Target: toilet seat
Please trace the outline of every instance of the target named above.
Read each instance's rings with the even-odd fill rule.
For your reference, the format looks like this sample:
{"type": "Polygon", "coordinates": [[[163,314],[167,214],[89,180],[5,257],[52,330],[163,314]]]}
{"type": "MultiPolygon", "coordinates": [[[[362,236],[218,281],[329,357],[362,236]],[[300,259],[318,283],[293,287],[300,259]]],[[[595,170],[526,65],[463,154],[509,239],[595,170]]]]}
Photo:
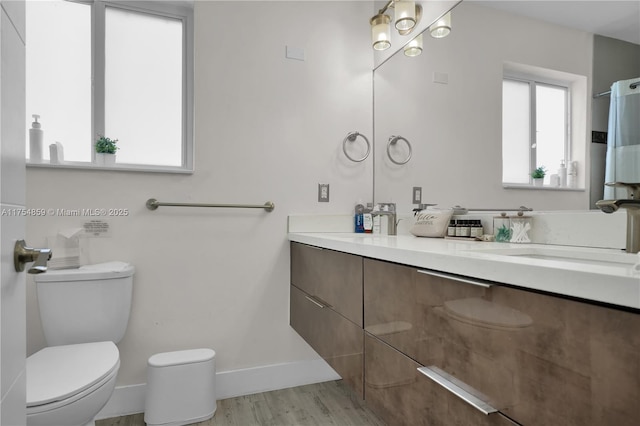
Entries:
{"type": "Polygon", "coordinates": [[[118,350],[113,342],[96,342],[90,343],[48,347],[28,357],[26,362],[27,414],[32,414],[51,410],[69,404],[82,398],[98,389],[114,378],[118,371],[120,363],[118,350]]]}

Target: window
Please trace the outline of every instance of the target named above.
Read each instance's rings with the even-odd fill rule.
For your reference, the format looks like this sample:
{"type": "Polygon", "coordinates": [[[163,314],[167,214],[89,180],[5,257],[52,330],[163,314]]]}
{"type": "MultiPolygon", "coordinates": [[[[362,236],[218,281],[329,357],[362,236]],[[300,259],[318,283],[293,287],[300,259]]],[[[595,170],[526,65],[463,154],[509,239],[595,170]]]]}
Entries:
{"type": "MultiPolygon", "coordinates": [[[[51,0],[46,2],[27,2],[27,116],[29,129],[32,114],[39,114],[44,134],[43,162],[49,163],[48,145],[59,141],[63,146],[65,166],[95,167],[94,143],[99,134],[118,140],[117,167],[125,169],[172,171],[191,171],[193,167],[193,123],[192,64],[193,60],[192,9],[163,2],[139,1],[121,2],[51,0]]],[[[27,143],[27,158],[31,154],[27,143]]]]}
{"type": "Polygon", "coordinates": [[[549,184],[549,176],[559,168],[561,161],[568,165],[569,145],[569,85],[553,84],[532,79],[521,79],[507,77],[503,78],[502,130],[503,168],[503,183],[522,184],[531,184],[530,172],[535,168],[544,167],[549,172],[545,177],[545,184],[549,184]]]}

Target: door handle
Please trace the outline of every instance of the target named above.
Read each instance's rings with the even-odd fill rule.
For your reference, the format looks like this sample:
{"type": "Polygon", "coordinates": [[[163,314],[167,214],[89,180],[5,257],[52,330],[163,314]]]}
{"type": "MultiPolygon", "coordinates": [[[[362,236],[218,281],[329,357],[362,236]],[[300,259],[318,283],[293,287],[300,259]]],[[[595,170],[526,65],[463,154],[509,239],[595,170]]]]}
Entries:
{"type": "Polygon", "coordinates": [[[16,272],[21,272],[25,270],[25,264],[28,262],[34,262],[30,269],[29,267],[28,273],[35,274],[43,273],[47,271],[47,261],[51,259],[52,255],[52,250],[48,248],[34,249],[36,248],[27,247],[24,240],[17,240],[14,249],[14,265],[16,272]]]}

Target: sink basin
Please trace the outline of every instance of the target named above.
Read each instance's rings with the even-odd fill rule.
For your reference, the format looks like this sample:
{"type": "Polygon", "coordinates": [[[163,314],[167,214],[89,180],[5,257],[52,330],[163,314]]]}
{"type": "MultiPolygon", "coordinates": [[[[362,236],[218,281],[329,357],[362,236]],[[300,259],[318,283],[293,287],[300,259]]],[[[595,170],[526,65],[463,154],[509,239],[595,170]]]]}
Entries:
{"type": "Polygon", "coordinates": [[[515,257],[533,259],[548,260],[562,262],[580,263],[584,264],[604,266],[627,267],[634,265],[640,261],[639,255],[617,252],[612,250],[568,247],[542,247],[510,247],[490,249],[469,250],[468,252],[483,254],[515,257]]]}

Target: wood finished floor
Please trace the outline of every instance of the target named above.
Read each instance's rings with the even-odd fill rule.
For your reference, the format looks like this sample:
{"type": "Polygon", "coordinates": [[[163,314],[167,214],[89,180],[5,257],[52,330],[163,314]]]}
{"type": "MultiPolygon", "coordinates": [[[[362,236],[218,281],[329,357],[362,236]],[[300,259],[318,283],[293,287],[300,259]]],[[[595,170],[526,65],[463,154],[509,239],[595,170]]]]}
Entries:
{"type": "MultiPolygon", "coordinates": [[[[221,400],[217,402],[217,409],[213,419],[194,424],[200,426],[331,426],[385,426],[384,422],[372,412],[340,380],[321,383],[221,400]]],[[[133,415],[96,421],[96,426],[145,426],[143,413],[133,415]]]]}

